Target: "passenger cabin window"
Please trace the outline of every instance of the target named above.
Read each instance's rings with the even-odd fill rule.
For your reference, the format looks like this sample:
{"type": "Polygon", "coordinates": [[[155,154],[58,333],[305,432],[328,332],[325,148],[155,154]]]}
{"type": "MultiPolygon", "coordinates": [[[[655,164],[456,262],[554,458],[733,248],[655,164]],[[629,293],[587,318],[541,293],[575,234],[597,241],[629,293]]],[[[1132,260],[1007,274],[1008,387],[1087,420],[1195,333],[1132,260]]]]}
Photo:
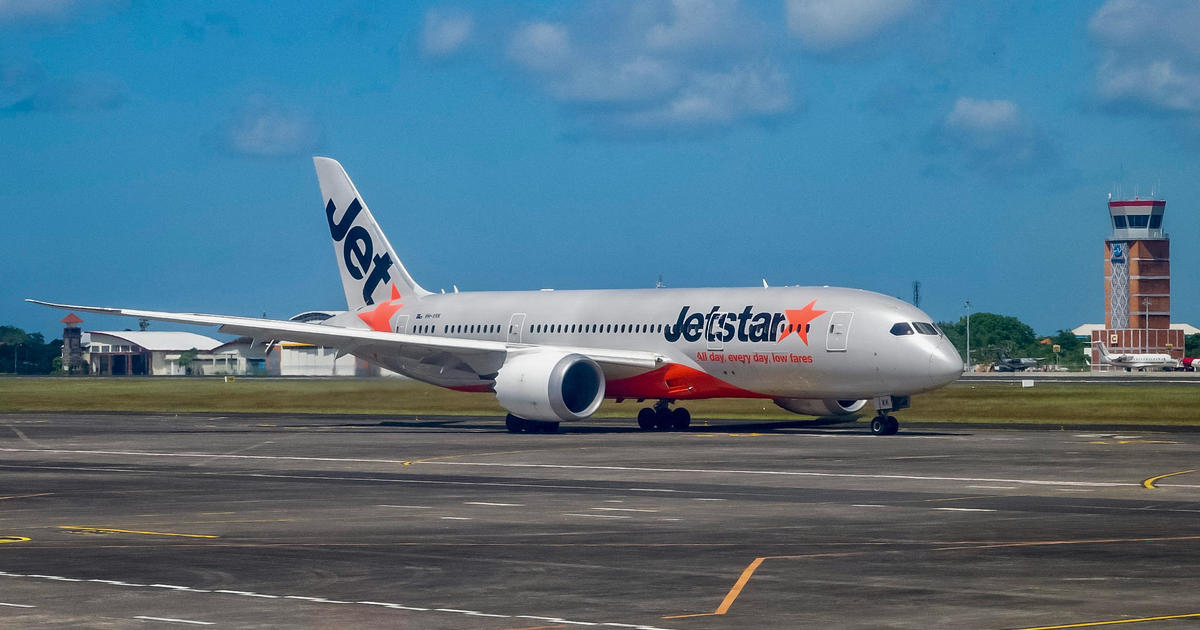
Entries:
{"type": "Polygon", "coordinates": [[[891,334],[898,336],[913,335],[914,331],[908,323],[904,322],[898,322],[892,326],[890,330],[891,334]]]}
{"type": "Polygon", "coordinates": [[[938,333],[937,328],[930,323],[924,322],[913,322],[912,325],[920,334],[931,335],[937,335],[938,333]]]}

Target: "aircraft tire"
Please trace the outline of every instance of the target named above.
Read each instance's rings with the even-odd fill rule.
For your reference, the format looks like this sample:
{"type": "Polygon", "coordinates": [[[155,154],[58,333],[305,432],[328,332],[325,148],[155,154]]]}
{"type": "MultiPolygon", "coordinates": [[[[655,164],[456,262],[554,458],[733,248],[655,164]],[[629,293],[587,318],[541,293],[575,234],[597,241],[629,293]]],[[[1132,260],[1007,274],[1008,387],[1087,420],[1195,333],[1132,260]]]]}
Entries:
{"type": "Polygon", "coordinates": [[[885,416],[876,416],[871,421],[870,426],[870,430],[873,435],[885,435],[886,433],[887,424],[885,416]]]}
{"type": "Polygon", "coordinates": [[[884,435],[895,435],[899,429],[899,421],[893,416],[888,415],[885,419],[885,430],[884,435]]]}
{"type": "Polygon", "coordinates": [[[658,431],[669,431],[673,430],[673,417],[671,411],[664,409],[655,413],[655,426],[658,431]]]}
{"type": "Polygon", "coordinates": [[[531,432],[539,432],[545,434],[557,434],[559,430],[559,422],[537,422],[535,423],[530,423],[533,425],[531,432]]]}
{"type": "Polygon", "coordinates": [[[511,414],[508,414],[505,422],[507,431],[510,433],[519,433],[526,429],[527,420],[526,421],[511,414]]]}
{"type": "Polygon", "coordinates": [[[676,431],[686,431],[690,425],[690,413],[686,408],[678,407],[670,412],[670,417],[672,429],[676,431]]]}
{"type": "Polygon", "coordinates": [[[638,426],[643,430],[648,431],[654,429],[657,423],[656,414],[655,410],[649,407],[644,407],[638,413],[637,418],[638,426]]]}

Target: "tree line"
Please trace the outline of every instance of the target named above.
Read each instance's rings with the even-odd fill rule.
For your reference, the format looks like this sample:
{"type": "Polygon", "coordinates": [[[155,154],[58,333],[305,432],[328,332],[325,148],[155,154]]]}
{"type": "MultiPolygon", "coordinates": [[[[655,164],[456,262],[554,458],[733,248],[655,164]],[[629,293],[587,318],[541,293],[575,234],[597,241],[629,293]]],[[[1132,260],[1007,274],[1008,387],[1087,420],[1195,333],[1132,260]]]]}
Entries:
{"type": "Polygon", "coordinates": [[[62,339],[57,339],[46,342],[42,333],[29,333],[19,328],[11,326],[0,326],[0,373],[17,374],[48,374],[61,370],[61,359],[62,339]]]}

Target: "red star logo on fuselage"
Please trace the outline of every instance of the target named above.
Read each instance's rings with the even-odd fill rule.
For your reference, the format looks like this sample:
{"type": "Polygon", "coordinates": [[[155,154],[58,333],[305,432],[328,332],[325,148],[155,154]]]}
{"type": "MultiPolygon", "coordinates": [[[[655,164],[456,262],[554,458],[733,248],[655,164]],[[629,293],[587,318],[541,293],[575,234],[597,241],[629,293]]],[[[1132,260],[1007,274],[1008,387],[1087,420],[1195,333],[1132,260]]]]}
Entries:
{"type": "Polygon", "coordinates": [[[808,345],[808,336],[807,325],[821,315],[828,311],[814,309],[815,299],[801,309],[797,310],[788,309],[784,311],[788,322],[784,334],[779,337],[780,342],[794,331],[804,344],[808,345]]]}
{"type": "Polygon", "coordinates": [[[400,301],[401,297],[399,292],[394,284],[391,288],[391,299],[379,304],[372,310],[358,314],[358,317],[362,320],[373,330],[383,332],[391,332],[391,325],[390,321],[392,317],[403,305],[400,301]]]}

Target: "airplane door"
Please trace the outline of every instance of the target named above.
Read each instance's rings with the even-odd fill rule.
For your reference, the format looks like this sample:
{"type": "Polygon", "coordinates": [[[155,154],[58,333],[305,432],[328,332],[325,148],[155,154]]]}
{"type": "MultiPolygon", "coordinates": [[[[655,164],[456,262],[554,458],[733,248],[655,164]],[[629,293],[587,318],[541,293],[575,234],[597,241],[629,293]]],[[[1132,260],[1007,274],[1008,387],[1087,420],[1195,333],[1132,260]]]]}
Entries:
{"type": "Polygon", "coordinates": [[[406,333],[407,326],[409,318],[409,315],[403,314],[405,315],[398,315],[395,319],[394,331],[398,333],[406,333]]]}
{"type": "Polygon", "coordinates": [[[527,313],[514,313],[511,317],[508,328],[507,339],[508,343],[521,343],[522,335],[522,330],[527,313]]]}
{"type": "Polygon", "coordinates": [[[829,329],[826,341],[826,349],[830,352],[844,352],[847,348],[847,343],[848,333],[853,316],[853,312],[834,312],[829,321],[829,329]]]}

